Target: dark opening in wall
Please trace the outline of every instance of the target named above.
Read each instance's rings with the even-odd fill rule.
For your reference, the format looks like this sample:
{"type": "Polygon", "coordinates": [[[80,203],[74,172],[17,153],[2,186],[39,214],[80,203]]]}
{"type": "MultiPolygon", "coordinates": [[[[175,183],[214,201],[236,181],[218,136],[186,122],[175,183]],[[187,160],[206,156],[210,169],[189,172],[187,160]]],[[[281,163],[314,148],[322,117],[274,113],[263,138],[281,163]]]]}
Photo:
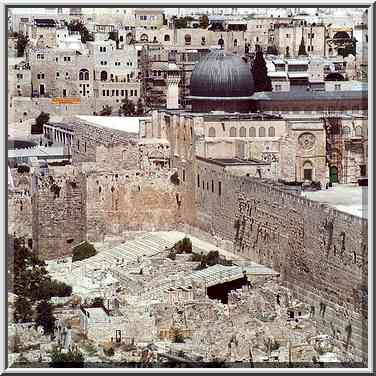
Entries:
{"type": "Polygon", "coordinates": [[[221,196],[222,185],[221,182],[218,182],[218,195],[221,196]]]}
{"type": "Polygon", "coordinates": [[[66,243],[67,242],[69,244],[73,243],[74,239],[73,238],[67,239],[66,243]]]}

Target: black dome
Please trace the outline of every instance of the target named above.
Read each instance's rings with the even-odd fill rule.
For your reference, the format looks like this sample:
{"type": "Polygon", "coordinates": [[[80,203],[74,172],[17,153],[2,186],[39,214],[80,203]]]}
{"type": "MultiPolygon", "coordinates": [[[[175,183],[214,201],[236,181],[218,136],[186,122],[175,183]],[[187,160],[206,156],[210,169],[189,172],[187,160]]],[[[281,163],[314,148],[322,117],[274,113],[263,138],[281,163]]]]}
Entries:
{"type": "Polygon", "coordinates": [[[215,51],[208,54],[204,59],[197,63],[192,73],[190,84],[190,95],[196,97],[248,97],[254,94],[255,89],[253,76],[250,69],[250,65],[243,61],[242,57],[231,55],[226,55],[221,51],[215,51]]]}

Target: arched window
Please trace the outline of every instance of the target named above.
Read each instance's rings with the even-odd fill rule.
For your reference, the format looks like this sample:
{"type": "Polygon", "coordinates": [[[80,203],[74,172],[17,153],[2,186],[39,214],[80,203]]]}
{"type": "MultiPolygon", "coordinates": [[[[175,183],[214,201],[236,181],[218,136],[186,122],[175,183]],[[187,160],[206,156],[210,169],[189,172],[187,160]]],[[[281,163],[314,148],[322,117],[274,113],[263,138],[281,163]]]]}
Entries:
{"type": "Polygon", "coordinates": [[[234,41],[234,47],[237,47],[238,42],[236,38],[234,41]]]}
{"type": "Polygon", "coordinates": [[[164,41],[168,42],[169,40],[170,42],[170,35],[166,34],[164,37],[164,41]]]}
{"type": "Polygon", "coordinates": [[[208,134],[210,138],[211,137],[216,137],[216,132],[214,127],[210,127],[209,130],[208,134]]]}
{"type": "Polygon", "coordinates": [[[268,136],[271,137],[275,137],[275,128],[273,127],[269,127],[268,132],[268,136]]]}
{"type": "Polygon", "coordinates": [[[79,80],[89,80],[89,71],[86,69],[81,69],[79,72],[79,80]]]}
{"type": "Polygon", "coordinates": [[[140,38],[141,42],[148,42],[148,38],[147,34],[142,34],[140,38]]]}
{"type": "Polygon", "coordinates": [[[122,159],[123,161],[127,160],[127,150],[123,150],[122,153],[122,159]]]}
{"type": "Polygon", "coordinates": [[[362,136],[362,128],[361,126],[357,126],[355,129],[355,136],[360,137],[362,136]]]}
{"type": "Polygon", "coordinates": [[[256,129],[254,127],[250,127],[249,130],[249,137],[256,137],[256,129]]]}
{"type": "Polygon", "coordinates": [[[246,137],[246,128],[245,127],[241,127],[240,130],[240,137],[246,137]]]}
{"type": "Polygon", "coordinates": [[[237,135],[236,129],[235,127],[231,127],[230,130],[230,137],[236,137],[237,135]]]}
{"type": "Polygon", "coordinates": [[[101,81],[107,81],[108,78],[107,73],[106,71],[101,71],[100,78],[101,76],[101,81]]]}
{"type": "Polygon", "coordinates": [[[157,43],[158,42],[156,36],[154,36],[153,41],[153,43],[157,43]]]}
{"type": "Polygon", "coordinates": [[[306,161],[303,166],[303,176],[304,180],[312,181],[313,175],[313,167],[311,162],[310,161],[306,161]]]}
{"type": "Polygon", "coordinates": [[[264,127],[260,127],[259,130],[259,137],[265,137],[265,128],[264,127]]]}
{"type": "Polygon", "coordinates": [[[190,45],[191,43],[191,35],[187,34],[185,36],[185,45],[190,45]]]}
{"type": "Polygon", "coordinates": [[[349,137],[351,133],[351,131],[350,127],[346,126],[344,127],[343,128],[342,133],[344,137],[349,137]]]}
{"type": "Polygon", "coordinates": [[[126,38],[126,43],[129,44],[130,44],[133,39],[133,37],[132,33],[127,33],[126,38]]]}

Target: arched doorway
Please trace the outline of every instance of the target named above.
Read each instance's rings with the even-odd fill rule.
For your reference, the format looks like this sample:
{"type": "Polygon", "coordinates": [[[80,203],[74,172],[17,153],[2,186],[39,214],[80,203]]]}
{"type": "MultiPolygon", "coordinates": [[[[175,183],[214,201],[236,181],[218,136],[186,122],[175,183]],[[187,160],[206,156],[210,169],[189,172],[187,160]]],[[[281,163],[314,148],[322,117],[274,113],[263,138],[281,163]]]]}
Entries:
{"type": "Polygon", "coordinates": [[[304,163],[303,168],[303,175],[304,181],[312,181],[313,179],[313,166],[311,162],[309,161],[308,161],[304,163]]]}
{"type": "Polygon", "coordinates": [[[338,168],[335,166],[330,166],[330,182],[333,183],[338,183],[338,168]]]}

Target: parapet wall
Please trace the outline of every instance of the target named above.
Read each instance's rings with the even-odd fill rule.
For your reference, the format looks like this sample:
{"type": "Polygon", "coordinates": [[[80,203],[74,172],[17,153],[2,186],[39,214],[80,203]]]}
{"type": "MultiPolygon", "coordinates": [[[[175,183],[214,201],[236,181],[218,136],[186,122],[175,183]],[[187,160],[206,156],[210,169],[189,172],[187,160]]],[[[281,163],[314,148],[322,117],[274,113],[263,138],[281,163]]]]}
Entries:
{"type": "Polygon", "coordinates": [[[364,361],[367,350],[364,343],[367,337],[367,323],[368,267],[367,220],[344,213],[322,204],[283,190],[253,178],[236,176],[209,168],[205,165],[207,174],[203,174],[203,166],[199,166],[198,171],[201,171],[201,187],[196,186],[197,225],[201,231],[209,233],[218,238],[221,243],[232,243],[233,251],[242,255],[246,258],[271,267],[281,273],[281,277],[297,296],[313,305],[316,312],[322,312],[322,307],[328,306],[327,315],[333,318],[329,327],[336,327],[340,332],[344,333],[350,322],[353,328],[352,335],[358,358],[364,361]],[[346,307],[348,314],[339,316],[329,310],[337,311],[338,307],[346,307]]]}

